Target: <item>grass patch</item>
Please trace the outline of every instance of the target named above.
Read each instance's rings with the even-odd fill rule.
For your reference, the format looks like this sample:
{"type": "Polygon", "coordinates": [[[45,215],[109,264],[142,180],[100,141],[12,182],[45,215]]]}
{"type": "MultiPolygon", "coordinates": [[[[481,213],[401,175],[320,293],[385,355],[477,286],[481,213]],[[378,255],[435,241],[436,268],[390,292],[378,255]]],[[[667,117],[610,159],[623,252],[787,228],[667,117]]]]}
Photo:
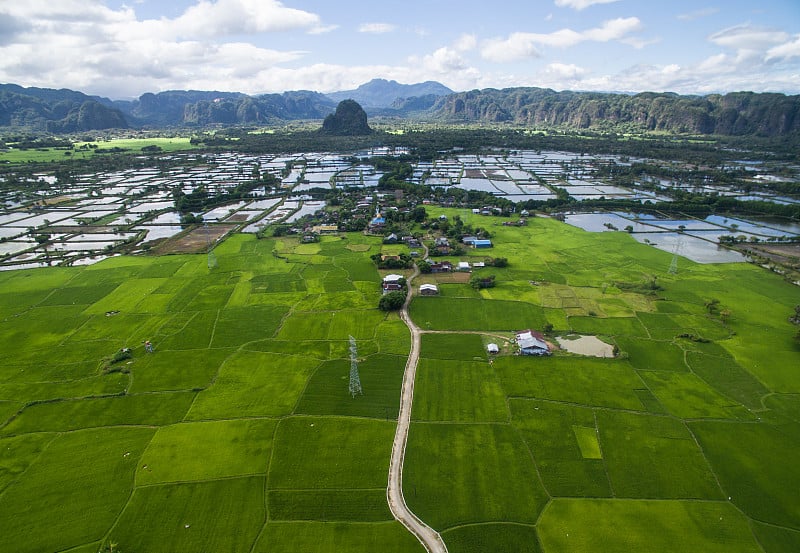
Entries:
{"type": "Polygon", "coordinates": [[[411,304],[410,314],[417,325],[424,329],[437,330],[471,330],[478,331],[501,330],[520,330],[529,328],[540,329],[547,322],[542,308],[528,303],[503,300],[484,301],[480,299],[439,297],[415,297],[411,304]]]}
{"type": "Polygon", "coordinates": [[[573,425],[572,429],[579,446],[583,459],[602,459],[603,457],[597,435],[597,430],[593,427],[586,427],[573,425]]]}
{"type": "Polygon", "coordinates": [[[428,523],[440,531],[453,526],[470,523],[493,521],[508,521],[534,524],[547,499],[526,446],[516,432],[508,425],[486,424],[477,425],[416,423],[411,427],[404,468],[404,496],[411,510],[428,523]]]}
{"type": "Polygon", "coordinates": [[[531,400],[520,400],[510,399],[509,403],[513,416],[512,420],[514,427],[518,429],[531,451],[545,487],[552,496],[593,497],[611,497],[611,490],[602,459],[586,459],[574,433],[573,427],[595,428],[594,410],[584,407],[531,400]]]}
{"type": "Polygon", "coordinates": [[[274,489],[370,489],[385,488],[395,423],[351,418],[313,417],[302,416],[283,419],[278,426],[269,477],[270,487],[274,489]]]}
{"type": "Polygon", "coordinates": [[[239,352],[229,359],[223,364],[213,385],[199,394],[187,416],[187,420],[224,419],[236,417],[277,416],[291,413],[306,384],[307,379],[318,363],[316,360],[295,356],[250,352],[239,352]]]}
{"type": "Polygon", "coordinates": [[[597,412],[598,427],[607,469],[616,497],[663,499],[722,499],[722,494],[704,457],[693,437],[682,422],[666,417],[607,411],[597,412]]]}
{"type": "Polygon", "coordinates": [[[719,502],[663,501],[628,501],[593,499],[555,499],[550,503],[537,526],[543,549],[547,551],[595,552],[599,543],[605,553],[627,553],[631,551],[665,552],[684,551],[702,551],[706,553],[759,553],[760,549],[748,527],[745,517],[730,504],[719,502]]]}
{"type": "Polygon", "coordinates": [[[166,426],[159,429],[142,457],[137,470],[136,481],[139,486],[157,483],[206,480],[243,475],[266,474],[276,421],[262,419],[209,422],[185,423],[166,426]]]}
{"type": "Polygon", "coordinates": [[[450,551],[454,553],[482,553],[488,551],[524,553],[540,553],[539,541],[534,526],[507,523],[503,524],[482,523],[449,529],[442,533],[442,537],[450,551]]]}
{"type": "Polygon", "coordinates": [[[465,422],[506,422],[509,417],[504,394],[491,366],[487,363],[421,359],[416,375],[415,392],[412,416],[413,420],[465,422]]]}
{"type": "Polygon", "coordinates": [[[398,391],[401,385],[406,359],[398,356],[380,355],[373,355],[360,362],[358,368],[363,394],[352,397],[349,392],[349,382],[350,362],[346,360],[331,360],[320,365],[311,378],[299,401],[295,412],[299,413],[321,415],[344,415],[396,420],[398,415],[400,397],[398,391]]]}
{"type": "Polygon", "coordinates": [[[746,408],[716,391],[694,374],[651,371],[642,371],[641,377],[658,400],[670,413],[683,419],[702,418],[720,418],[746,420],[751,420],[753,416],[746,408]]]}
{"type": "Polygon", "coordinates": [[[338,552],[342,551],[350,553],[372,553],[376,552],[387,553],[424,553],[424,549],[417,539],[397,521],[364,524],[360,523],[356,524],[343,522],[324,523],[320,522],[268,522],[252,553],[293,553],[300,552],[317,553],[338,552]]]}
{"type": "Polygon", "coordinates": [[[644,409],[635,391],[642,386],[641,381],[631,366],[625,360],[610,360],[594,358],[568,357],[557,357],[537,358],[522,356],[506,356],[495,359],[493,367],[507,396],[547,399],[585,405],[637,410],[644,409]]]}
{"type": "Polygon", "coordinates": [[[109,534],[118,545],[120,551],[170,552],[175,551],[249,551],[264,523],[265,516],[264,477],[249,477],[198,483],[190,483],[143,487],[136,489],[120,519],[109,534]]]}
{"type": "Polygon", "coordinates": [[[157,425],[170,424],[180,421],[186,414],[196,395],[194,392],[177,392],[157,395],[147,394],[118,396],[106,398],[94,398],[33,404],[25,408],[19,416],[14,419],[1,430],[4,435],[19,434],[34,432],[64,432],[85,428],[108,427],[124,425],[157,425]]]}
{"type": "Polygon", "coordinates": [[[388,507],[385,487],[373,490],[273,490],[268,493],[270,520],[276,521],[287,520],[312,521],[333,521],[376,522],[394,520],[388,507]]]}
{"type": "Polygon", "coordinates": [[[420,353],[421,357],[432,359],[455,359],[472,361],[476,359],[485,360],[487,356],[480,336],[473,334],[423,334],[421,342],[421,349],[420,353]]]}
{"type": "Polygon", "coordinates": [[[709,421],[689,423],[694,432],[723,488],[736,506],[753,519],[800,530],[800,504],[798,504],[796,491],[800,488],[800,473],[795,469],[798,450],[796,439],[791,439],[779,429],[763,424],[742,424],[709,421]]]}
{"type": "Polygon", "coordinates": [[[3,523],[2,551],[22,553],[37,553],[43,551],[59,551],[101,539],[112,525],[128,500],[137,460],[155,431],[147,428],[115,428],[83,431],[64,434],[56,438],[13,486],[8,487],[0,498],[0,519],[3,523]]]}

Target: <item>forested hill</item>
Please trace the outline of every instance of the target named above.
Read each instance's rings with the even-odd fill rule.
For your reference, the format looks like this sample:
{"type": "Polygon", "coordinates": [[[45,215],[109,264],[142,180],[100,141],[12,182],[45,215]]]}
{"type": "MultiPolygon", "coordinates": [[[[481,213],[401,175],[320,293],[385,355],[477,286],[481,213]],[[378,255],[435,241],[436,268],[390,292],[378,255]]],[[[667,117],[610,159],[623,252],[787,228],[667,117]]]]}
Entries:
{"type": "Polygon", "coordinates": [[[336,108],[336,102],[317,92],[299,91],[251,96],[240,93],[208,91],[166,91],[155,94],[147,92],[134,101],[113,101],[106,98],[88,96],[80,92],[64,89],[25,88],[12,84],[0,85],[0,125],[22,129],[60,133],[117,128],[137,127],[154,128],[192,126],[250,124],[265,124],[298,119],[322,119],[336,108]]]}
{"type": "MultiPolygon", "coordinates": [[[[775,137],[800,136],[800,97],[771,93],[736,92],[723,95],[683,96],[671,93],[642,93],[634,95],[586,92],[556,91],[538,88],[488,89],[446,94],[447,89],[437,83],[422,83],[418,85],[400,85],[393,82],[376,80],[358,87],[376,101],[379,96],[384,103],[394,96],[392,106],[368,108],[371,114],[455,122],[508,123],[521,126],[624,131],[663,131],[680,133],[775,137]],[[397,94],[414,92],[421,95],[400,98],[397,94]]],[[[12,84],[0,85],[0,127],[63,133],[112,128],[153,128],[219,125],[266,125],[301,119],[321,120],[334,111],[337,104],[331,96],[309,91],[298,91],[252,96],[240,93],[205,91],[171,91],[144,94],[133,101],[116,101],[63,89],[25,88],[12,84]]]]}
{"type": "Polygon", "coordinates": [[[172,126],[188,126],[255,124],[268,124],[287,120],[306,119],[322,119],[336,108],[336,103],[322,94],[308,91],[298,91],[251,96],[240,93],[201,91],[167,91],[156,94],[146,93],[133,102],[115,102],[134,125],[151,127],[172,126]]]}
{"type": "Polygon", "coordinates": [[[127,128],[128,124],[123,114],[112,106],[110,100],[86,95],[80,92],[63,89],[59,90],[40,88],[26,88],[10,85],[0,85],[0,126],[4,126],[56,133],[66,133],[98,129],[119,128],[127,128]]]}
{"type": "Polygon", "coordinates": [[[439,119],[484,122],[509,122],[521,125],[542,127],[561,126],[582,129],[608,128],[706,134],[735,135],[783,136],[800,132],[800,96],[787,96],[782,94],[742,92],[703,96],[683,96],[671,93],[642,93],[634,95],[585,92],[557,92],[549,89],[533,88],[513,88],[500,90],[494,89],[477,90],[453,94],[438,99],[431,109],[431,114],[439,119]]]}

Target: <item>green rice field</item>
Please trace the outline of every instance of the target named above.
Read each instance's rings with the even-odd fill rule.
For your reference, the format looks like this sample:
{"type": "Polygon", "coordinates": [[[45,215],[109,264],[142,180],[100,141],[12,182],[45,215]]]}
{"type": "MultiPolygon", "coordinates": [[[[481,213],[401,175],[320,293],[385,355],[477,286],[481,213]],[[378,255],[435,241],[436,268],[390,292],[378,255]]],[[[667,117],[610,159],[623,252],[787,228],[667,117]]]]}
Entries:
{"type": "MultiPolygon", "coordinates": [[[[425,548],[392,517],[386,502],[386,482],[411,334],[396,313],[378,311],[381,278],[369,256],[384,250],[379,237],[350,234],[303,245],[295,238],[266,239],[236,234],[215,248],[218,266],[209,270],[205,256],[117,257],[87,267],[60,267],[0,273],[0,553],[119,551],[123,553],[225,552],[260,553],[422,553],[425,548]],[[356,339],[363,395],[349,396],[349,335],[356,339]],[[111,362],[122,347],[131,349],[130,357],[111,362]]],[[[441,296],[414,297],[409,312],[423,333],[403,478],[405,500],[417,516],[440,532],[451,553],[674,552],[790,553],[800,548],[800,345],[788,317],[800,300],[800,289],[750,264],[703,265],[682,259],[678,274],[669,274],[671,255],[634,241],[627,233],[591,234],[545,217],[534,217],[526,227],[491,226],[494,256],[508,257],[509,267],[476,269],[496,276],[497,287],[478,292],[448,276],[425,275],[425,282],[441,282],[441,296]],[[511,337],[518,330],[541,330],[548,323],[554,335],[594,335],[618,347],[616,358],[598,358],[558,351],[548,357],[515,356],[511,337]],[[651,293],[613,283],[639,283],[656,276],[662,289],[651,293]],[[731,313],[724,320],[704,307],[711,297],[731,313]],[[502,346],[496,357],[485,353],[489,341],[502,346]]],[[[428,215],[460,215],[467,223],[484,226],[488,220],[462,211],[431,208],[428,215]]],[[[487,252],[470,250],[456,261],[482,261],[487,252]]]]}

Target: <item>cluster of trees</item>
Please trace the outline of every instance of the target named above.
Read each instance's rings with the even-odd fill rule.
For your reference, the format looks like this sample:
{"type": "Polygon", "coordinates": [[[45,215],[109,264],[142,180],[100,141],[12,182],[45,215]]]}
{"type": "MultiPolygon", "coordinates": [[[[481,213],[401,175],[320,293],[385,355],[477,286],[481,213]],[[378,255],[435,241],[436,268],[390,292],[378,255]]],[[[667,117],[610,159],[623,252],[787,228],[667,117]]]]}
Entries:
{"type": "Polygon", "coordinates": [[[409,254],[405,253],[401,253],[397,256],[386,256],[379,253],[371,256],[372,261],[377,265],[379,269],[389,270],[409,268],[413,266],[413,260],[409,254]]]}

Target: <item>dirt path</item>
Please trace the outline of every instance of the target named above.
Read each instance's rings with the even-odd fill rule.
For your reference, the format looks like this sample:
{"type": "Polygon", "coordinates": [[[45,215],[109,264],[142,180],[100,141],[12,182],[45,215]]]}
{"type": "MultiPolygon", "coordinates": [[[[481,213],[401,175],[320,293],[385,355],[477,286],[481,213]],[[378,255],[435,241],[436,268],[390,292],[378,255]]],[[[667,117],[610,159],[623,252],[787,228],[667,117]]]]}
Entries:
{"type": "MultiPolygon", "coordinates": [[[[389,507],[394,517],[416,536],[429,553],[447,553],[447,547],[438,533],[415,515],[406,505],[402,489],[402,474],[407,441],[410,424],[415,376],[419,358],[421,331],[411,320],[408,314],[408,306],[411,299],[412,281],[420,272],[415,265],[414,272],[408,280],[408,294],[400,314],[401,318],[408,327],[412,336],[411,350],[406,365],[403,379],[397,428],[393,444],[388,478],[387,497],[389,507]]],[[[427,258],[427,247],[424,254],[427,258]]]]}

